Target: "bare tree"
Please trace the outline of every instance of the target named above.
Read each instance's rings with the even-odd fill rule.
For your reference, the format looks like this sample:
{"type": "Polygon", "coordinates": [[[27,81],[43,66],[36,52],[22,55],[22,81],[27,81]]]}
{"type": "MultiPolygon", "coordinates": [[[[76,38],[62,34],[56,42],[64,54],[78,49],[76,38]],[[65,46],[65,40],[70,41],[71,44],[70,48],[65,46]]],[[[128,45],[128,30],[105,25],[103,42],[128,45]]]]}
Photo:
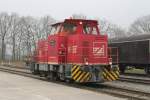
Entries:
{"type": "Polygon", "coordinates": [[[113,24],[108,21],[104,19],[101,20],[100,18],[99,23],[99,27],[101,34],[106,34],[110,37],[108,38],[118,38],[126,36],[126,33],[124,29],[120,27],[115,24],[113,24]]]}
{"type": "Polygon", "coordinates": [[[23,37],[21,37],[23,41],[21,42],[23,42],[22,45],[23,45],[25,50],[26,50],[26,54],[29,55],[30,55],[30,54],[32,50],[32,40],[33,36],[32,27],[33,21],[34,19],[32,17],[28,16],[29,17],[24,17],[21,19],[22,27],[23,37]]]}
{"type": "Polygon", "coordinates": [[[5,47],[6,49],[5,40],[6,36],[8,33],[11,25],[10,21],[11,23],[11,19],[10,16],[6,13],[1,13],[0,16],[0,29],[1,43],[1,60],[4,60],[5,58],[5,47]]]}
{"type": "Polygon", "coordinates": [[[44,17],[39,19],[36,19],[32,17],[22,17],[21,20],[20,30],[22,35],[21,37],[19,36],[21,38],[20,43],[22,47],[23,45],[24,50],[23,51],[24,54],[22,55],[31,55],[32,51],[36,48],[36,43],[39,39],[43,38],[47,38],[48,34],[50,33],[51,27],[50,25],[55,22],[55,20],[49,16],[44,17]],[[25,49],[26,47],[26,51],[25,49]]]}
{"type": "Polygon", "coordinates": [[[101,34],[108,34],[108,31],[109,33],[112,29],[112,24],[108,21],[104,19],[103,20],[99,19],[99,27],[101,34]]]}
{"type": "Polygon", "coordinates": [[[19,23],[20,19],[18,15],[15,13],[13,13],[10,17],[11,19],[11,23],[10,21],[11,24],[10,29],[10,33],[9,31],[10,35],[9,33],[10,37],[9,42],[12,42],[10,43],[12,46],[12,60],[15,60],[16,54],[16,44],[17,40],[16,42],[17,34],[19,34],[19,23]]]}
{"type": "Polygon", "coordinates": [[[16,60],[21,59],[21,56],[26,55],[30,55],[34,48],[35,49],[36,47],[36,43],[39,39],[43,38],[47,38],[50,33],[51,29],[51,24],[56,22],[52,17],[48,16],[43,17],[39,18],[34,18],[30,16],[26,17],[21,17],[16,14],[17,13],[11,13],[13,14],[9,15],[6,13],[0,13],[0,37],[1,41],[0,42],[1,48],[0,52],[1,56],[1,59],[4,60],[5,55],[5,51],[6,45],[8,45],[12,47],[12,50],[7,50],[8,52],[12,51],[12,60],[16,60]]]}
{"type": "Polygon", "coordinates": [[[44,35],[44,38],[48,36],[50,33],[51,29],[51,25],[57,21],[53,19],[53,18],[49,16],[44,16],[46,17],[42,17],[40,21],[42,34],[44,35]]]}
{"type": "Polygon", "coordinates": [[[17,40],[16,45],[16,56],[17,60],[21,60],[21,56],[22,56],[25,49],[23,48],[25,48],[23,44],[24,40],[23,41],[24,37],[24,33],[25,35],[24,28],[24,23],[22,22],[24,22],[22,18],[20,18],[19,25],[19,30],[18,28],[19,33],[17,34],[16,35],[16,42],[17,40]]]}
{"type": "Polygon", "coordinates": [[[86,15],[82,14],[73,14],[72,17],[74,19],[87,19],[86,15]]]}
{"type": "Polygon", "coordinates": [[[136,35],[141,34],[150,33],[150,15],[142,17],[141,17],[134,21],[131,25],[129,29],[129,33],[132,35],[136,35]]]}

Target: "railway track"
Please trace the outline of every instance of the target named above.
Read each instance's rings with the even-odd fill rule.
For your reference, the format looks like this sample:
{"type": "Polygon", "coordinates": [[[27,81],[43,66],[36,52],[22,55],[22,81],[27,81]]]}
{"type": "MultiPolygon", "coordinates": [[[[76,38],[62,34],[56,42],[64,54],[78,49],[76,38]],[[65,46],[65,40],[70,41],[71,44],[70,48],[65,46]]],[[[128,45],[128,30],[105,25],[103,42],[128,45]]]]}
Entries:
{"type": "MultiPolygon", "coordinates": [[[[145,85],[150,85],[150,78],[149,79],[145,79],[145,77],[148,77],[148,76],[146,76],[145,74],[142,74],[142,75],[141,74],[139,75],[139,74],[137,75],[137,74],[125,74],[125,75],[121,75],[119,81],[122,81],[122,82],[131,82],[131,83],[137,83],[137,84],[145,84],[145,85]],[[141,78],[137,78],[137,77],[141,77],[141,78]],[[130,76],[130,77],[127,77],[130,76]],[[140,75],[141,75],[141,76],[140,75]]],[[[29,68],[25,67],[12,66],[12,65],[4,64],[4,66],[10,67],[10,68],[25,69],[28,70],[29,68]]]]}
{"type": "MultiPolygon", "coordinates": [[[[148,92],[141,91],[139,90],[135,90],[127,88],[125,88],[117,86],[102,84],[82,84],[68,83],[64,82],[52,81],[52,82],[64,85],[78,88],[83,89],[84,89],[96,92],[104,93],[119,97],[126,98],[129,100],[149,100],[150,98],[150,93],[148,92]]],[[[21,71],[20,68],[18,68],[12,67],[11,69],[9,65],[9,67],[5,66],[6,67],[0,67],[0,71],[6,72],[19,75],[27,77],[31,77],[32,78],[41,80],[46,81],[50,81],[46,79],[47,78],[36,76],[37,75],[33,75],[29,72],[24,69],[24,72],[21,68],[21,71]]]]}
{"type": "Polygon", "coordinates": [[[146,74],[142,74],[132,73],[125,73],[120,75],[130,76],[141,77],[150,77],[150,75],[146,74]]]}
{"type": "Polygon", "coordinates": [[[12,68],[23,69],[29,69],[29,68],[24,66],[24,67],[14,65],[8,64],[2,64],[2,66],[4,66],[12,68]]]}
{"type": "Polygon", "coordinates": [[[140,77],[142,78],[132,77],[128,77],[124,76],[122,77],[121,75],[119,81],[128,82],[139,84],[150,85],[150,77],[148,80],[146,77],[146,79],[143,77],[144,78],[140,77]]]}

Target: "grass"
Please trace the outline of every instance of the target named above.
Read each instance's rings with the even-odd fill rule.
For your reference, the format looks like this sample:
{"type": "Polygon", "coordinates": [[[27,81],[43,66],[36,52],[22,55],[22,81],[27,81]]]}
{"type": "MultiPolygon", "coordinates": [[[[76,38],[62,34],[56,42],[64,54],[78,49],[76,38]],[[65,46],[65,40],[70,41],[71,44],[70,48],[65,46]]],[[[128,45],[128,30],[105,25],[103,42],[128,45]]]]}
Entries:
{"type": "Polygon", "coordinates": [[[126,70],[125,73],[130,73],[141,74],[145,74],[145,73],[144,69],[137,69],[133,68],[133,69],[126,70]]]}

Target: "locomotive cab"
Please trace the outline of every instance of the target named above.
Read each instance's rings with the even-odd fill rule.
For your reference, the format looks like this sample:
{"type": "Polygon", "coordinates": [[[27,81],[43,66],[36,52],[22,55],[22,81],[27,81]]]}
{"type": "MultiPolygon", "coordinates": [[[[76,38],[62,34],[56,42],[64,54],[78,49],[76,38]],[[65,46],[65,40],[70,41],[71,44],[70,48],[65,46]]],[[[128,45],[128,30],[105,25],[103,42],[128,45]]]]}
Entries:
{"type": "Polygon", "coordinates": [[[57,23],[52,25],[51,34],[49,35],[53,35],[66,36],[76,34],[94,35],[98,35],[100,34],[99,30],[97,26],[97,22],[96,21],[86,20],[79,20],[69,19],[67,20],[63,23],[57,23]]]}
{"type": "Polygon", "coordinates": [[[112,69],[110,59],[112,59],[108,53],[108,42],[107,35],[101,35],[99,31],[98,24],[99,23],[95,20],[72,19],[71,19],[67,19],[63,22],[52,25],[51,33],[48,37],[48,39],[44,41],[45,47],[40,46],[36,46],[39,47],[36,52],[43,52],[43,55],[42,53],[38,53],[36,61],[37,61],[38,67],[34,67],[37,69],[45,72],[52,77],[56,77],[60,79],[70,79],[74,81],[79,83],[96,82],[112,81],[118,79],[119,75],[118,68],[117,70],[112,69]],[[53,76],[51,76],[52,74],[53,72],[53,76]],[[39,66],[41,65],[42,67],[39,66]]]}

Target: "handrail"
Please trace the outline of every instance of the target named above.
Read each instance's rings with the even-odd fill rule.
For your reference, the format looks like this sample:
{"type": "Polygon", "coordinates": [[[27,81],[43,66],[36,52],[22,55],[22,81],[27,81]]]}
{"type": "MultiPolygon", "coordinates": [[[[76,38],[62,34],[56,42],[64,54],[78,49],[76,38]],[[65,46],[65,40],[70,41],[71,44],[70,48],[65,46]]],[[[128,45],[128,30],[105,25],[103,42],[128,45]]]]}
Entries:
{"type": "Polygon", "coordinates": [[[109,58],[113,59],[112,60],[112,64],[118,64],[118,48],[116,47],[109,47],[108,50],[108,54],[109,58]]]}

